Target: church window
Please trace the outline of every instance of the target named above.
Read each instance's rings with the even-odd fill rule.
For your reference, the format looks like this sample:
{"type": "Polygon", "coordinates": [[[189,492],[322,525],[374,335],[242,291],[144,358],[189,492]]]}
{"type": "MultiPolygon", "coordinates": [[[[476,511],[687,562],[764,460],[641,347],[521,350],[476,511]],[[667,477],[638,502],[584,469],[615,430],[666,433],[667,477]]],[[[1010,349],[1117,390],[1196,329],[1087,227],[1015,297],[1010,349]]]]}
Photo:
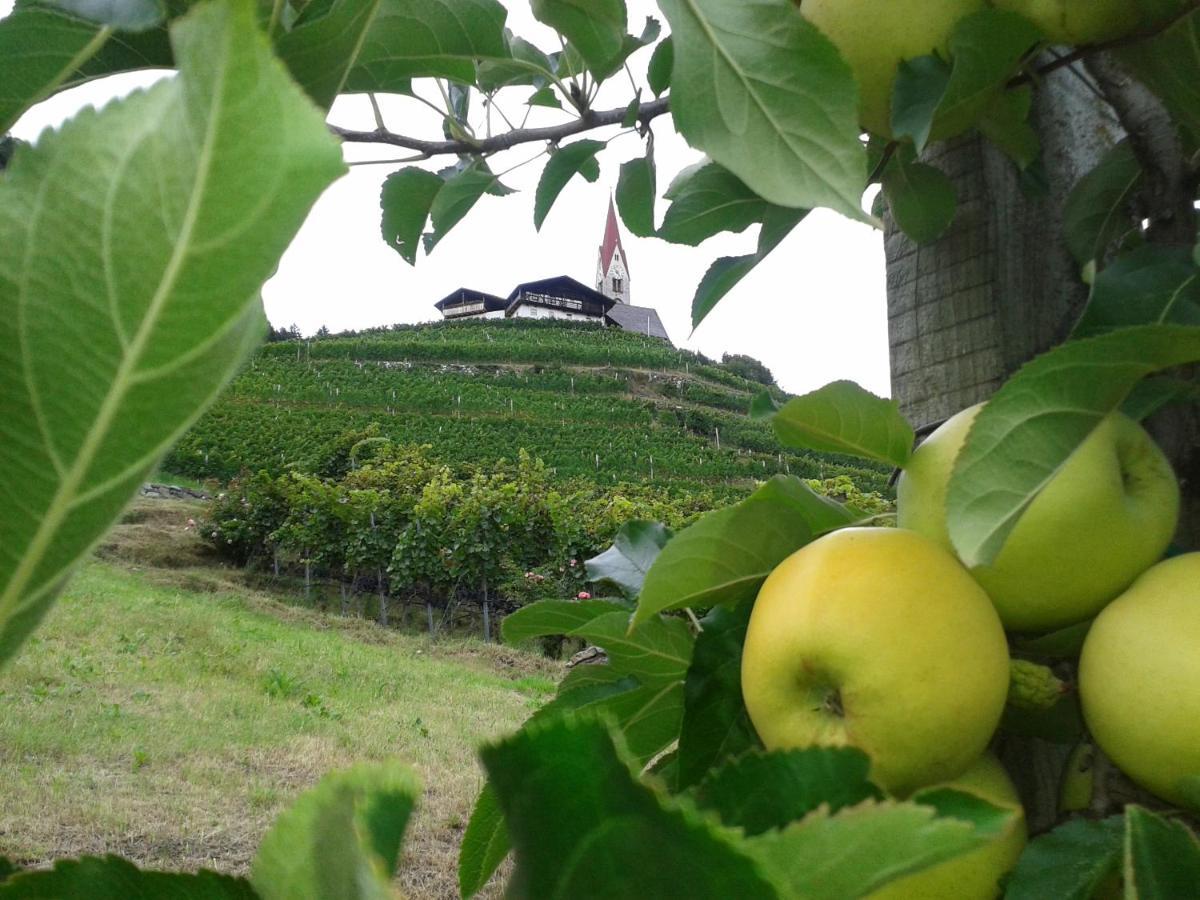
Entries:
{"type": "Polygon", "coordinates": [[[622,284],[621,279],[613,277],[612,282],[614,292],[620,292],[622,289],[622,284]]]}

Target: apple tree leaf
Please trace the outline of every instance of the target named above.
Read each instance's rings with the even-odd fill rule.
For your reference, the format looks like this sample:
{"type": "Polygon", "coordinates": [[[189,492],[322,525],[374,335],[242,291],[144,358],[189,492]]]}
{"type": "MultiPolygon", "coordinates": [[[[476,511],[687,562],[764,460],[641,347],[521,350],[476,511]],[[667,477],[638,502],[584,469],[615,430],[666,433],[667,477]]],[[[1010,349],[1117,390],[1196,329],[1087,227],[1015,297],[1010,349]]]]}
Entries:
{"type": "Polygon", "coordinates": [[[741,687],[742,650],[753,601],[744,601],[734,607],[718,606],[709,611],[702,620],[702,630],[697,638],[684,689],[684,713],[679,736],[676,789],[688,788],[703,779],[712,768],[761,745],[743,702],[741,687]]]}
{"type": "MultiPolygon", "coordinates": [[[[585,139],[571,143],[552,152],[540,179],[535,193],[534,212],[534,222],[536,230],[540,229],[550,209],[561,192],[574,175],[583,173],[586,179],[587,166],[595,163],[596,154],[605,147],[605,142],[589,139],[585,139]]],[[[586,180],[594,181],[594,177],[586,180]]]]}
{"type": "Polygon", "coordinates": [[[1116,240],[1137,227],[1131,204],[1144,181],[1144,173],[1128,140],[1123,140],[1108,151],[1098,164],[1075,184],[1068,197],[1063,212],[1063,232],[1067,245],[1075,259],[1081,266],[1103,257],[1106,249],[1116,240]]]}
{"type": "Polygon", "coordinates": [[[748,498],[735,505],[706,514],[694,524],[678,532],[655,561],[645,580],[634,618],[635,627],[656,619],[659,612],[687,607],[708,607],[720,604],[734,604],[754,597],[765,578],[781,561],[820,534],[851,523],[855,515],[845,507],[815,493],[796,476],[779,476],[772,477],[748,498]]]}
{"type": "Polygon", "coordinates": [[[137,31],[149,28],[163,21],[166,12],[163,0],[39,0],[40,6],[57,10],[79,19],[99,25],[130,31],[137,31]]]}
{"type": "Polygon", "coordinates": [[[461,897],[467,900],[483,888],[509,853],[511,845],[495,790],[490,783],[484,786],[476,801],[461,843],[458,866],[458,880],[461,897]]]}
{"type": "Polygon", "coordinates": [[[15,874],[23,870],[14,865],[8,858],[0,856],[0,884],[15,874]]]}
{"type": "Polygon", "coordinates": [[[1121,412],[1137,421],[1143,421],[1160,409],[1176,404],[1200,402],[1200,385],[1195,382],[1166,376],[1148,377],[1137,384],[1122,404],[1121,412]]]}
{"type": "Polygon", "coordinates": [[[1042,900],[1049,896],[1066,900],[1090,900],[1103,884],[1120,871],[1123,848],[1124,822],[1119,816],[1099,821],[1079,819],[1070,821],[1032,840],[1026,848],[1009,878],[1005,895],[1006,900],[1042,900]]]}
{"type": "Polygon", "coordinates": [[[538,88],[544,88],[552,81],[553,67],[548,56],[533,44],[506,31],[510,58],[483,58],[477,62],[476,85],[481,92],[490,93],[502,87],[514,85],[531,85],[538,88]]]}
{"type": "Polygon", "coordinates": [[[891,128],[896,139],[910,138],[919,153],[928,142],[933,125],[934,117],[949,84],[952,70],[951,64],[935,55],[924,55],[900,62],[894,84],[891,108],[891,128]]]}
{"type": "Polygon", "coordinates": [[[952,223],[957,209],[957,193],[953,183],[940,169],[920,162],[910,162],[897,158],[886,168],[881,184],[896,224],[916,244],[931,243],[947,231],[952,223]]]}
{"type": "Polygon", "coordinates": [[[1194,894],[1200,884],[1200,840],[1183,822],[1169,820],[1142,807],[1130,803],[1125,809],[1124,877],[1127,890],[1140,898],[1183,898],[1194,894]]]}
{"type": "Polygon", "coordinates": [[[411,79],[417,77],[444,77],[463,84],[474,84],[476,60],[513,58],[503,30],[508,11],[496,0],[383,0],[364,38],[354,65],[346,78],[345,91],[409,92],[411,79]]]}
{"type": "Polygon", "coordinates": [[[672,531],[661,523],[633,520],[624,524],[618,532],[611,547],[603,553],[585,562],[585,567],[589,582],[606,582],[616,586],[626,597],[635,598],[642,588],[645,576],[653,562],[672,537],[672,531]]]}
{"type": "Polygon", "coordinates": [[[9,873],[6,880],[0,872],[0,900],[36,900],[40,898],[59,898],[86,897],[92,900],[157,900],[168,897],[183,900],[259,900],[259,896],[246,879],[203,870],[193,873],[162,872],[139,869],[135,864],[113,855],[103,857],[87,856],[77,859],[59,859],[51,869],[14,871],[9,873]]]}
{"type": "Polygon", "coordinates": [[[502,806],[517,860],[509,891],[514,896],[546,898],[676,896],[685,884],[689,898],[717,900],[775,898],[779,895],[757,864],[741,852],[736,838],[705,818],[638,781],[627,757],[616,749],[604,725],[593,719],[557,719],[528,727],[501,742],[483,747],[481,757],[502,806]]]}
{"type": "Polygon", "coordinates": [[[743,181],[723,166],[709,162],[683,170],[672,183],[666,195],[671,201],[656,236],[672,243],[695,246],[721,232],[741,232],[752,225],[762,222],[770,205],[747,187],[743,181]]]}
{"type": "Polygon", "coordinates": [[[830,207],[856,219],[869,220],[860,206],[867,179],[866,152],[859,138],[856,83],[850,69],[829,40],[795,11],[793,0],[761,0],[751,3],[730,3],[725,0],[664,0],[659,4],[671,26],[674,59],[671,102],[674,124],[686,140],[744,181],[755,194],[778,205],[795,208],[830,207]]]}
{"type": "Polygon", "coordinates": [[[867,895],[891,881],[971,851],[998,837],[1014,815],[971,795],[954,793],[953,815],[942,815],[934,806],[924,803],[868,800],[832,813],[821,807],[796,824],[749,838],[745,842],[777,881],[787,885],[791,895],[820,900],[847,900],[867,895]]]}
{"type": "Polygon", "coordinates": [[[1033,167],[1041,156],[1041,140],[1030,119],[1034,91],[1028,85],[1014,89],[1010,89],[995,98],[977,120],[976,125],[981,133],[1012,160],[1024,178],[1028,178],[1034,171],[1033,167]]]}
{"type": "Polygon", "coordinates": [[[851,381],[837,381],[810,393],[794,398],[783,405],[772,420],[777,437],[786,446],[847,454],[899,467],[905,465],[911,455],[914,438],[913,429],[900,412],[897,401],[877,397],[851,381]]]}
{"type": "Polygon", "coordinates": [[[624,0],[532,0],[531,7],[535,18],[559,32],[581,56],[590,71],[600,78],[605,78],[621,66],[618,60],[626,37],[627,13],[624,0]]]}
{"type": "Polygon", "coordinates": [[[1094,336],[1127,326],[1162,323],[1200,325],[1200,268],[1193,259],[1190,249],[1151,244],[1141,247],[1121,257],[1096,275],[1088,304],[1072,335],[1077,338],[1094,336]]]}
{"type": "Polygon", "coordinates": [[[9,414],[0,421],[0,499],[7,511],[0,519],[0,662],[12,654],[45,612],[65,580],[166,451],[215,397],[260,338],[265,326],[258,292],[318,195],[344,169],[337,146],[312,104],[296,87],[259,32],[248,1],[200,5],[172,28],[180,75],[96,111],[88,110],[16,155],[0,181],[0,384],[9,414]],[[96,227],[77,227],[84,213],[96,227]]]}
{"type": "Polygon", "coordinates": [[[328,4],[315,3],[306,6],[291,29],[280,34],[275,42],[276,51],[296,80],[317,105],[327,111],[341,91],[366,37],[368,29],[380,6],[382,0],[334,0],[328,4]]]}
{"type": "Polygon", "coordinates": [[[807,210],[797,210],[768,205],[758,239],[756,253],[744,256],[719,258],[709,267],[697,288],[692,301],[692,320],[693,328],[697,327],[726,295],[783,241],[808,214],[807,210]]]}
{"type": "Polygon", "coordinates": [[[628,609],[620,603],[601,600],[569,601],[548,600],[529,604],[504,617],[500,627],[504,642],[516,644],[537,637],[549,635],[568,635],[581,626],[600,616],[622,612],[628,615],[628,609]]]}
{"type": "Polygon", "coordinates": [[[386,244],[396,250],[410,265],[414,265],[421,238],[434,201],[444,183],[442,178],[436,174],[416,167],[407,167],[387,176],[381,190],[381,231],[386,244]]]}
{"type": "Polygon", "coordinates": [[[740,828],[749,836],[787,827],[827,803],[830,813],[869,800],[880,800],[884,795],[868,779],[870,758],[855,748],[811,747],[770,753],[752,752],[712,772],[693,792],[699,806],[716,812],[724,824],[740,828]],[[771,790],[762,790],[769,783],[771,790]]]}
{"type": "Polygon", "coordinates": [[[1177,787],[1178,792],[1183,795],[1183,805],[1194,812],[1200,812],[1200,773],[1185,776],[1181,779],[1177,787]]]}
{"type": "Polygon", "coordinates": [[[1070,456],[1110,412],[1119,408],[1141,378],[1163,369],[1200,360],[1200,327],[1173,325],[1145,325],[1116,330],[1096,337],[1073,341],[1049,351],[1023,367],[1000,388],[978,415],[957,458],[948,489],[947,510],[950,537],[967,567],[993,561],[1024,511],[1070,456]]]}
{"type": "Polygon", "coordinates": [[[694,646],[694,640],[686,622],[678,617],[656,617],[643,623],[635,630],[629,630],[629,611],[623,610],[597,617],[573,629],[570,635],[580,637],[604,649],[609,657],[609,664],[616,672],[637,677],[642,684],[683,681],[691,662],[694,646]]]}
{"type": "Polygon", "coordinates": [[[633,159],[621,165],[616,192],[616,203],[622,219],[631,233],[639,237],[648,237],[656,234],[655,219],[656,171],[652,148],[648,148],[646,156],[633,159]]]}
{"type": "Polygon", "coordinates": [[[661,96],[670,86],[674,61],[674,46],[673,39],[669,36],[661,41],[654,49],[649,62],[647,72],[647,83],[656,96],[661,96]]]}
{"type": "Polygon", "coordinates": [[[411,770],[395,762],[365,763],[326,776],[278,818],[262,841],[251,869],[251,881],[262,900],[282,900],[299,897],[385,900],[393,896],[390,885],[396,869],[405,831],[422,788],[411,770]]]}
{"type": "Polygon", "coordinates": [[[485,164],[472,164],[448,175],[431,203],[430,216],[433,232],[426,236],[425,247],[427,255],[441,241],[450,230],[462,220],[480,198],[487,193],[509,192],[500,182],[498,176],[488,170],[485,164]]]}

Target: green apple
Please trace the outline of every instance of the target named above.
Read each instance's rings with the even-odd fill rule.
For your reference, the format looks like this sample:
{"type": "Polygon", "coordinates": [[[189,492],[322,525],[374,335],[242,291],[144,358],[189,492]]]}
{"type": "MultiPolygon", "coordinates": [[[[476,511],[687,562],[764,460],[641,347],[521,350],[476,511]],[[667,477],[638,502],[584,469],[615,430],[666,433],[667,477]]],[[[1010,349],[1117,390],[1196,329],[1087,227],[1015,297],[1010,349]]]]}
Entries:
{"type": "Polygon", "coordinates": [[[992,6],[1021,14],[1036,24],[1048,40],[1054,43],[1084,45],[1111,40],[1125,35],[1138,26],[1141,20],[1141,11],[1134,0],[991,0],[992,6]]]}
{"type": "Polygon", "coordinates": [[[1079,693],[1085,720],[1095,740],[1113,762],[1133,780],[1164,800],[1185,805],[1182,779],[1200,774],[1200,553],[1190,553],[1163,561],[1148,570],[1098,616],[1085,641],[1078,670],[1079,693]]]}
{"type": "Polygon", "coordinates": [[[757,597],[744,644],[741,675],[744,702],[755,727],[768,750],[816,745],[859,747],[872,758],[872,779],[887,791],[903,796],[917,788],[958,776],[981,754],[1000,720],[1008,688],[1009,660],[1003,628],[986,595],[950,553],[914,532],[889,528],[849,528],[825,535],[784,560],[767,578],[757,597]]]}
{"type": "Polygon", "coordinates": [[[948,58],[948,42],[958,21],[967,15],[987,8],[984,0],[801,0],[800,13],[830,39],[853,70],[860,91],[860,123],[866,130],[883,137],[891,136],[891,101],[895,77],[901,61],[938,52],[948,58]]]}
{"type": "Polygon", "coordinates": [[[1015,788],[1006,771],[991,754],[982,757],[963,774],[941,786],[969,793],[1002,808],[1013,810],[1017,815],[1003,833],[993,841],[968,853],[894,881],[867,896],[867,900],[993,900],[1000,895],[999,879],[1013,869],[1027,842],[1027,829],[1024,812],[1015,788]]]}
{"type": "MultiPolygon", "coordinates": [[[[992,564],[973,568],[972,573],[991,597],[1007,630],[1045,632],[1091,618],[1164,554],[1176,527],[1180,500],[1178,484],[1169,462],[1145,430],[1137,423],[1120,413],[1109,415],[1077,449],[1025,511],[992,564]]],[[[957,414],[937,430],[914,452],[897,485],[898,525],[917,531],[950,549],[944,501],[954,462],[981,404],[957,414]]]]}

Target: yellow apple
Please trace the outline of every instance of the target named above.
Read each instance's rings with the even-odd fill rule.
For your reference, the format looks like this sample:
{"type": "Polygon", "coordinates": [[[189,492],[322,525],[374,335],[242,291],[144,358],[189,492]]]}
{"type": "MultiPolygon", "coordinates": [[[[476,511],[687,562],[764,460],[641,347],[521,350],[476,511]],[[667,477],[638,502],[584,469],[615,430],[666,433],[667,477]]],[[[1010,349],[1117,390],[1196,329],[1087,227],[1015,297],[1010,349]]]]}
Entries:
{"type": "Polygon", "coordinates": [[[901,61],[938,52],[945,58],[949,55],[948,42],[958,21],[967,15],[987,8],[984,0],[802,0],[799,12],[833,42],[854,73],[860,91],[860,123],[866,130],[883,137],[891,136],[891,101],[895,77],[901,61]]]}
{"type": "Polygon", "coordinates": [[[783,561],[767,578],[756,600],[744,645],[742,664],[742,695],[752,721],[767,749],[795,748],[814,745],[859,747],[871,757],[871,780],[897,795],[960,775],[983,751],[1001,716],[1008,687],[1009,660],[1004,632],[989,599],[950,553],[914,532],[888,528],[850,528],[821,537],[783,561]]]}
{"type": "Polygon", "coordinates": [[[1086,723],[1096,742],[1116,765],[1138,784],[1167,801],[1183,804],[1180,779],[1200,774],[1200,553],[1191,553],[1166,560],[1152,567],[1097,617],[1084,644],[1078,674],[1080,698],[1086,723]]]}
{"type": "Polygon", "coordinates": [[[1135,0],[991,0],[992,6],[1021,14],[1036,24],[1048,40],[1054,43],[1081,45],[1097,43],[1121,37],[1136,28],[1142,16],[1135,0]]]}
{"type": "MultiPolygon", "coordinates": [[[[1179,487],[1169,462],[1145,430],[1137,423],[1118,412],[1106,418],[1065,463],[1021,517],[992,565],[976,566],[971,572],[991,597],[1006,628],[1016,631],[1047,631],[1091,618],[1164,554],[1174,532],[1179,510],[1179,487]]],[[[951,549],[946,520],[946,493],[954,461],[982,404],[959,413],[934,432],[914,453],[897,484],[897,522],[951,549]]]]}
{"type": "Polygon", "coordinates": [[[1015,788],[1006,771],[991,754],[982,757],[963,774],[941,786],[972,794],[999,807],[1015,811],[1017,815],[1002,835],[992,842],[971,852],[897,880],[868,895],[868,900],[993,900],[1000,895],[999,880],[1014,867],[1027,841],[1027,830],[1024,812],[1015,788]]]}

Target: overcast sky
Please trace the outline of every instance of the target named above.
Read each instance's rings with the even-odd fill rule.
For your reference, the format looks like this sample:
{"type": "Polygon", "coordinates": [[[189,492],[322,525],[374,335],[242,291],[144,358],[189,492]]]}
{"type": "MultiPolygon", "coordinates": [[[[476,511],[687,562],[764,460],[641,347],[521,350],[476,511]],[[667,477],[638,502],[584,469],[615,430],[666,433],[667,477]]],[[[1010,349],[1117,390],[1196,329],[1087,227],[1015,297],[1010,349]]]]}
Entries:
{"type": "MultiPolygon", "coordinates": [[[[268,316],[276,327],[296,323],[306,335],[324,325],[333,331],[436,318],[432,303],[461,285],[503,295],[519,282],[563,273],[592,285],[608,200],[622,162],[645,154],[643,144],[634,133],[616,138],[601,156],[601,178],[592,185],[576,177],[564,190],[539,233],[532,224],[532,198],[545,158],[512,171],[503,182],[519,192],[505,198],[485,196],[434,250],[411,267],[379,238],[379,195],[382,180],[400,165],[357,165],[321,197],[263,293],[268,316]]],[[[622,234],[629,261],[633,304],[655,306],[675,343],[718,358],[725,352],[749,354],[767,363],[784,389],[801,392],[847,377],[882,395],[889,392],[883,249],[878,231],[820,210],[806,220],[690,334],[690,303],[696,286],[714,258],[753,252],[755,232],[716,236],[695,249],[622,234]]],[[[98,104],[160,76],[136,73],[95,82],[62,94],[30,110],[12,131],[30,141],[86,103],[98,104]]],[[[431,110],[408,98],[380,98],[385,121],[393,132],[440,139],[440,122],[431,110]]],[[[660,195],[676,172],[700,158],[661,117],[653,123],[660,195]]],[[[556,49],[552,33],[533,21],[525,2],[510,2],[509,28],[547,50],[556,49]]],[[[365,97],[339,98],[329,121],[351,128],[371,128],[373,121],[365,97]]],[[[632,96],[628,78],[615,76],[602,90],[596,108],[623,107],[632,96]]],[[[347,161],[387,160],[403,154],[388,146],[346,145],[347,161]]],[[[501,92],[499,105],[511,120],[520,121],[529,89],[515,88],[501,92]]],[[[493,170],[500,171],[538,155],[539,145],[524,145],[492,160],[493,170]]],[[[662,18],[649,0],[627,0],[635,34],[648,13],[662,18]]],[[[630,67],[641,84],[649,57],[648,48],[631,58],[630,67]]],[[[528,124],[550,124],[564,115],[538,109],[528,124]]],[[[430,82],[419,91],[431,100],[438,96],[430,82]]],[[[435,170],[454,160],[441,158],[426,164],[435,170]]],[[[8,14],[12,0],[0,0],[0,14],[8,14]]],[[[473,124],[481,125],[481,109],[473,109],[473,124]]],[[[607,138],[621,131],[612,127],[598,136],[607,138]]],[[[659,222],[667,205],[659,200],[659,222]]]]}

